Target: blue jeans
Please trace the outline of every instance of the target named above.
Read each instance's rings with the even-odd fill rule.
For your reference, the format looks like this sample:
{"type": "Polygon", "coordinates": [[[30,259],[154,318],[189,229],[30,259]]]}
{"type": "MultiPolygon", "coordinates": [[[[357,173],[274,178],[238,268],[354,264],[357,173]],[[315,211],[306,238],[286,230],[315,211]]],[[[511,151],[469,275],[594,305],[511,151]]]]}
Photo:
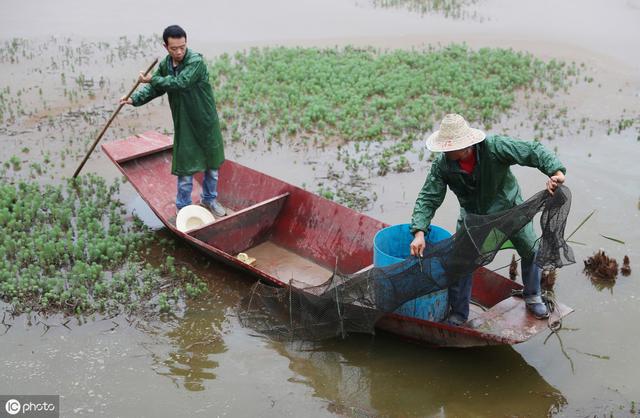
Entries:
{"type": "MultiPolygon", "coordinates": [[[[537,252],[536,247],[536,238],[533,226],[533,222],[530,222],[510,237],[510,239],[522,259],[521,264],[522,275],[524,288],[523,293],[525,300],[541,295],[541,269],[534,262],[535,256],[537,252]]],[[[458,316],[467,321],[469,313],[469,302],[471,297],[472,279],[472,275],[468,275],[449,287],[448,294],[450,309],[450,313],[458,316]]],[[[460,229],[462,221],[459,218],[457,228],[460,229]]]]}
{"type": "MultiPolygon", "coordinates": [[[[218,170],[209,169],[204,171],[204,177],[202,187],[201,202],[210,203],[217,198],[218,170]]],[[[178,176],[177,183],[177,189],[176,206],[178,210],[184,207],[192,204],[191,194],[193,187],[193,176],[178,176]]]]}
{"type": "MultiPolygon", "coordinates": [[[[451,315],[452,313],[467,321],[469,313],[469,302],[471,297],[472,281],[472,275],[469,275],[448,288],[448,295],[451,315]]],[[[541,293],[541,270],[534,262],[535,256],[527,259],[522,258],[521,265],[522,275],[524,288],[523,293],[525,300],[533,296],[539,296],[541,293]]]]}

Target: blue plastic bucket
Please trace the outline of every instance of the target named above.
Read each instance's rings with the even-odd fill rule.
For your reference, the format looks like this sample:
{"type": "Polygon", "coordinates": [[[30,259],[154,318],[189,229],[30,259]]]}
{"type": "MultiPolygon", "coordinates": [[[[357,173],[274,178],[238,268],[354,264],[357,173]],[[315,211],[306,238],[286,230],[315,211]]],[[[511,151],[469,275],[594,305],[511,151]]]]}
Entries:
{"type": "MultiPolygon", "coordinates": [[[[410,231],[410,224],[398,224],[383,229],[377,232],[374,238],[374,266],[381,267],[401,262],[410,256],[410,244],[414,238],[410,231]]],[[[446,288],[407,302],[394,312],[398,314],[436,322],[441,321],[446,317],[448,310],[448,293],[446,288]]],[[[431,224],[428,234],[425,238],[428,245],[450,237],[450,233],[444,229],[431,224]]],[[[432,273],[438,270],[433,268],[432,273]]]]}

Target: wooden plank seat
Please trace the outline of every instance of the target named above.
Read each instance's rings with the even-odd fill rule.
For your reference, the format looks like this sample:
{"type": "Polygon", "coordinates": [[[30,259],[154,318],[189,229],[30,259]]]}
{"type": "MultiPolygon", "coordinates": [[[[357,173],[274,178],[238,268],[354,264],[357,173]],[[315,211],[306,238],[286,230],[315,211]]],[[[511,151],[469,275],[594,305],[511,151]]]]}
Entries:
{"type": "Polygon", "coordinates": [[[275,222],[281,211],[289,194],[288,192],[237,211],[210,224],[188,231],[187,234],[211,246],[233,255],[255,246],[269,239],[275,222]]]}

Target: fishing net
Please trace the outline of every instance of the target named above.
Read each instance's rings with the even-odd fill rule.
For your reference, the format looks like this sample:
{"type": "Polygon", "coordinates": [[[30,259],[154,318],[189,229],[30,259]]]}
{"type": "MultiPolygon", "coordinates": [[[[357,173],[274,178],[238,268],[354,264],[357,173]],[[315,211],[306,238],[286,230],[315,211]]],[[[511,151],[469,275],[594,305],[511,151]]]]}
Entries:
{"type": "Polygon", "coordinates": [[[313,286],[292,279],[287,287],[278,288],[259,282],[254,285],[249,295],[244,299],[240,309],[240,319],[243,324],[276,339],[300,339],[317,341],[338,336],[344,337],[353,332],[374,334],[374,325],[383,315],[394,311],[406,302],[448,287],[471,273],[479,267],[490,263],[506,241],[531,221],[538,212],[543,211],[540,220],[542,232],[535,261],[537,265],[544,269],[558,268],[575,262],[572,250],[564,239],[564,231],[571,201],[570,189],[562,185],[552,196],[545,190],[539,192],[522,204],[503,212],[487,215],[468,214],[463,221],[461,228],[450,238],[428,245],[422,258],[410,257],[399,263],[382,267],[375,267],[353,274],[340,274],[337,270],[324,284],[313,286]]]}

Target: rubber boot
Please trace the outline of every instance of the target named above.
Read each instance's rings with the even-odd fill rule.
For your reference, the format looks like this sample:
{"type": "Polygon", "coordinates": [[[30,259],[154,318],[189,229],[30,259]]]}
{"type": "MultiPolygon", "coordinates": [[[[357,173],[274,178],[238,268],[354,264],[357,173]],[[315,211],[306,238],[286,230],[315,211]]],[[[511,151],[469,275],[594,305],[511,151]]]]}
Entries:
{"type": "Polygon", "coordinates": [[[543,301],[541,295],[541,270],[534,262],[535,256],[530,259],[522,259],[521,265],[522,269],[522,275],[524,287],[523,295],[525,300],[527,310],[537,319],[544,319],[549,317],[549,313],[546,305],[543,301]]]}
{"type": "Polygon", "coordinates": [[[469,314],[469,302],[471,297],[472,275],[467,276],[448,288],[448,296],[450,308],[450,313],[446,322],[452,325],[458,326],[467,321],[469,314]]]}

